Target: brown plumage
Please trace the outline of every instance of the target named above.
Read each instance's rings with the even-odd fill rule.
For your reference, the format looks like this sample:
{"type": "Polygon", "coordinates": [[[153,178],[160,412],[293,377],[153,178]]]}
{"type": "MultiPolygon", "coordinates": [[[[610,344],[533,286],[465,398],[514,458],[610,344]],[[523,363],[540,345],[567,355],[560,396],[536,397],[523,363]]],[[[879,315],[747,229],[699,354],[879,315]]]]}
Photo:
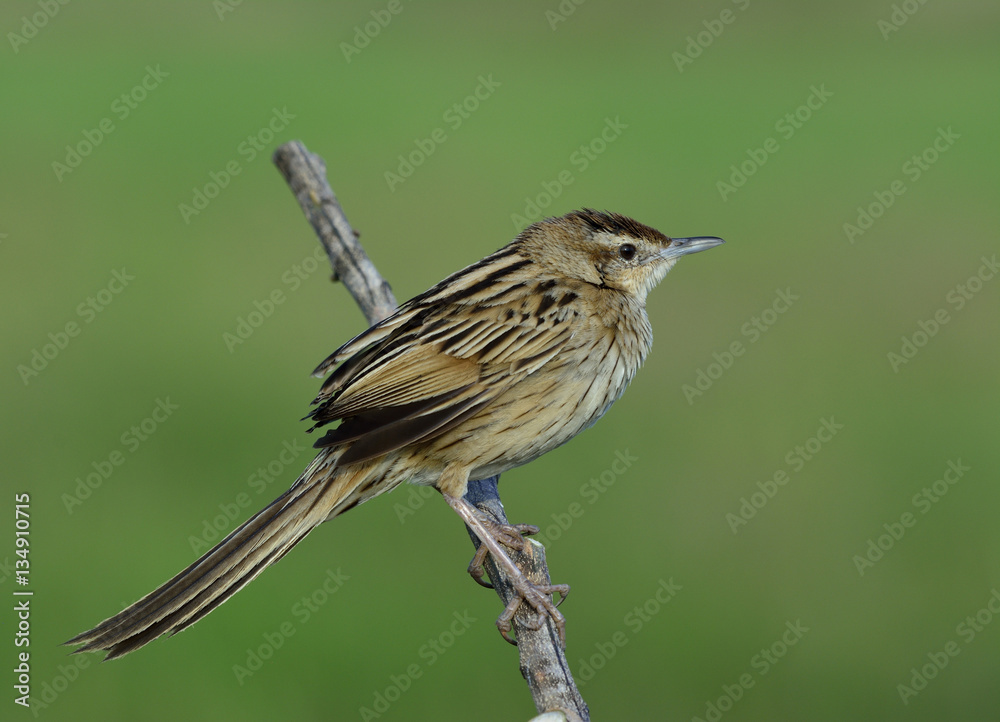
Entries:
{"type": "MultiPolygon", "coordinates": [[[[469,478],[486,478],[531,461],[568,440],[598,420],[625,389],[651,348],[652,333],[645,309],[646,296],[681,256],[721,244],[718,238],[672,239],[625,216],[586,209],[531,225],[508,245],[402,305],[393,315],[349,341],[319,365],[314,375],[329,375],[314,402],[312,430],[340,421],[314,444],[322,450],[291,488],[177,576],[117,615],[66,643],[84,645],[75,651],[108,650],[108,660],[135,650],[163,633],[177,633],[207,614],[280,558],[317,525],[405,482],[435,486],[513,577],[520,593],[533,608],[551,616],[562,634],[563,619],[548,596],[555,588],[536,588],[518,572],[497,542],[512,533],[489,525],[463,497],[469,478]]],[[[497,621],[506,638],[512,611],[497,621]]]]}

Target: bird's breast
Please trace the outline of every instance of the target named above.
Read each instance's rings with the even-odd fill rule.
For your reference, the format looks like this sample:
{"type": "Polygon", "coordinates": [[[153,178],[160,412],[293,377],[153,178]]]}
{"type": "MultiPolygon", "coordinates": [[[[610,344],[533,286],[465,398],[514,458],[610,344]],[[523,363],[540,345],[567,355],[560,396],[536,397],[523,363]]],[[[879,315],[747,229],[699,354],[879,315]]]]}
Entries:
{"type": "MultiPolygon", "coordinates": [[[[622,394],[639,367],[648,349],[647,335],[622,337],[618,329],[597,324],[575,333],[569,347],[540,369],[524,377],[481,412],[450,432],[436,444],[444,457],[454,453],[474,467],[471,478],[484,478],[530,462],[547,452],[565,443],[595,423],[622,394]]],[[[442,458],[443,462],[459,460],[442,458]]]]}

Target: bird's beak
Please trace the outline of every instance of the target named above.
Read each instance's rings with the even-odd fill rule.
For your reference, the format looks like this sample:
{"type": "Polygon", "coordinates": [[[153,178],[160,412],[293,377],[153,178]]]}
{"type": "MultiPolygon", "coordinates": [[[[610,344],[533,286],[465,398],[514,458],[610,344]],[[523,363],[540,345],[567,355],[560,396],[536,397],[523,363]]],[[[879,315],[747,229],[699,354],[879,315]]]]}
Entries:
{"type": "Polygon", "coordinates": [[[687,238],[675,238],[671,239],[671,244],[661,252],[660,258],[665,260],[678,258],[681,256],[706,250],[717,246],[724,243],[723,239],[716,237],[691,237],[687,238]]]}

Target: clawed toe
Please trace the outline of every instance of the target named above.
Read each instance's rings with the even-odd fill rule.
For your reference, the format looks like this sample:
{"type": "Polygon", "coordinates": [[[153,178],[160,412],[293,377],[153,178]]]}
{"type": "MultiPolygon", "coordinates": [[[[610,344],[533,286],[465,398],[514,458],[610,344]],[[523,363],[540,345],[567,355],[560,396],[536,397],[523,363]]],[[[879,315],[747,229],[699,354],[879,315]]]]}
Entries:
{"type": "Polygon", "coordinates": [[[484,579],[485,573],[484,562],[489,549],[484,545],[480,545],[469,565],[468,572],[477,583],[486,588],[490,589],[494,588],[492,583],[484,579]]]}
{"type": "Polygon", "coordinates": [[[510,548],[520,551],[524,550],[525,537],[539,532],[539,528],[533,525],[525,524],[504,525],[495,523],[491,520],[487,519],[487,527],[497,541],[510,548]]]}
{"type": "Polygon", "coordinates": [[[548,585],[537,585],[523,576],[518,580],[514,580],[514,589],[516,593],[498,618],[496,624],[503,638],[514,646],[518,642],[510,636],[513,618],[522,603],[528,603],[538,615],[534,622],[526,625],[533,631],[539,630],[544,625],[546,617],[551,619],[559,636],[561,646],[565,647],[565,618],[557,608],[568,595],[570,587],[566,584],[548,585]],[[561,595],[558,603],[554,603],[550,597],[555,594],[561,595]]]}
{"type": "MultiPolygon", "coordinates": [[[[525,542],[524,537],[539,533],[538,526],[527,524],[504,525],[499,524],[484,516],[482,520],[495,539],[506,546],[519,551],[523,551],[525,542]]],[[[480,545],[469,565],[468,572],[475,582],[486,588],[493,589],[493,584],[485,579],[486,575],[484,566],[485,558],[489,551],[486,545],[480,545]]]]}

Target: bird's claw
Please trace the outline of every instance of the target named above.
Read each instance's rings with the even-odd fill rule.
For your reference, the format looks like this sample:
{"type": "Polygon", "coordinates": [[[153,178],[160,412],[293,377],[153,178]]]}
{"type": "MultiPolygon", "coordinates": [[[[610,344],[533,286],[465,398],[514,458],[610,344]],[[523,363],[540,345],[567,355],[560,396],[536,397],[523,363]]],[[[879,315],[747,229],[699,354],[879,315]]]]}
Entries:
{"type": "Polygon", "coordinates": [[[510,601],[497,620],[496,624],[502,636],[511,644],[517,646],[517,641],[510,636],[513,618],[522,603],[527,603],[537,612],[538,616],[535,622],[525,625],[534,632],[541,629],[546,617],[551,619],[559,636],[561,646],[565,649],[565,618],[557,608],[568,595],[570,588],[567,584],[545,585],[537,585],[523,577],[519,580],[514,580],[513,586],[516,594],[510,601]],[[555,604],[551,598],[553,594],[559,594],[560,600],[555,604]]]}
{"type": "Polygon", "coordinates": [[[484,562],[489,549],[484,545],[480,545],[470,563],[468,568],[468,572],[477,583],[486,588],[493,589],[493,584],[484,579],[485,573],[484,562]]]}
{"type": "MultiPolygon", "coordinates": [[[[525,537],[539,533],[539,527],[527,524],[503,525],[484,517],[484,523],[497,541],[510,548],[520,551],[524,549],[525,537]]],[[[489,549],[484,545],[480,545],[470,563],[467,571],[477,583],[486,588],[493,589],[493,584],[484,579],[485,573],[484,562],[489,549]]]]}

